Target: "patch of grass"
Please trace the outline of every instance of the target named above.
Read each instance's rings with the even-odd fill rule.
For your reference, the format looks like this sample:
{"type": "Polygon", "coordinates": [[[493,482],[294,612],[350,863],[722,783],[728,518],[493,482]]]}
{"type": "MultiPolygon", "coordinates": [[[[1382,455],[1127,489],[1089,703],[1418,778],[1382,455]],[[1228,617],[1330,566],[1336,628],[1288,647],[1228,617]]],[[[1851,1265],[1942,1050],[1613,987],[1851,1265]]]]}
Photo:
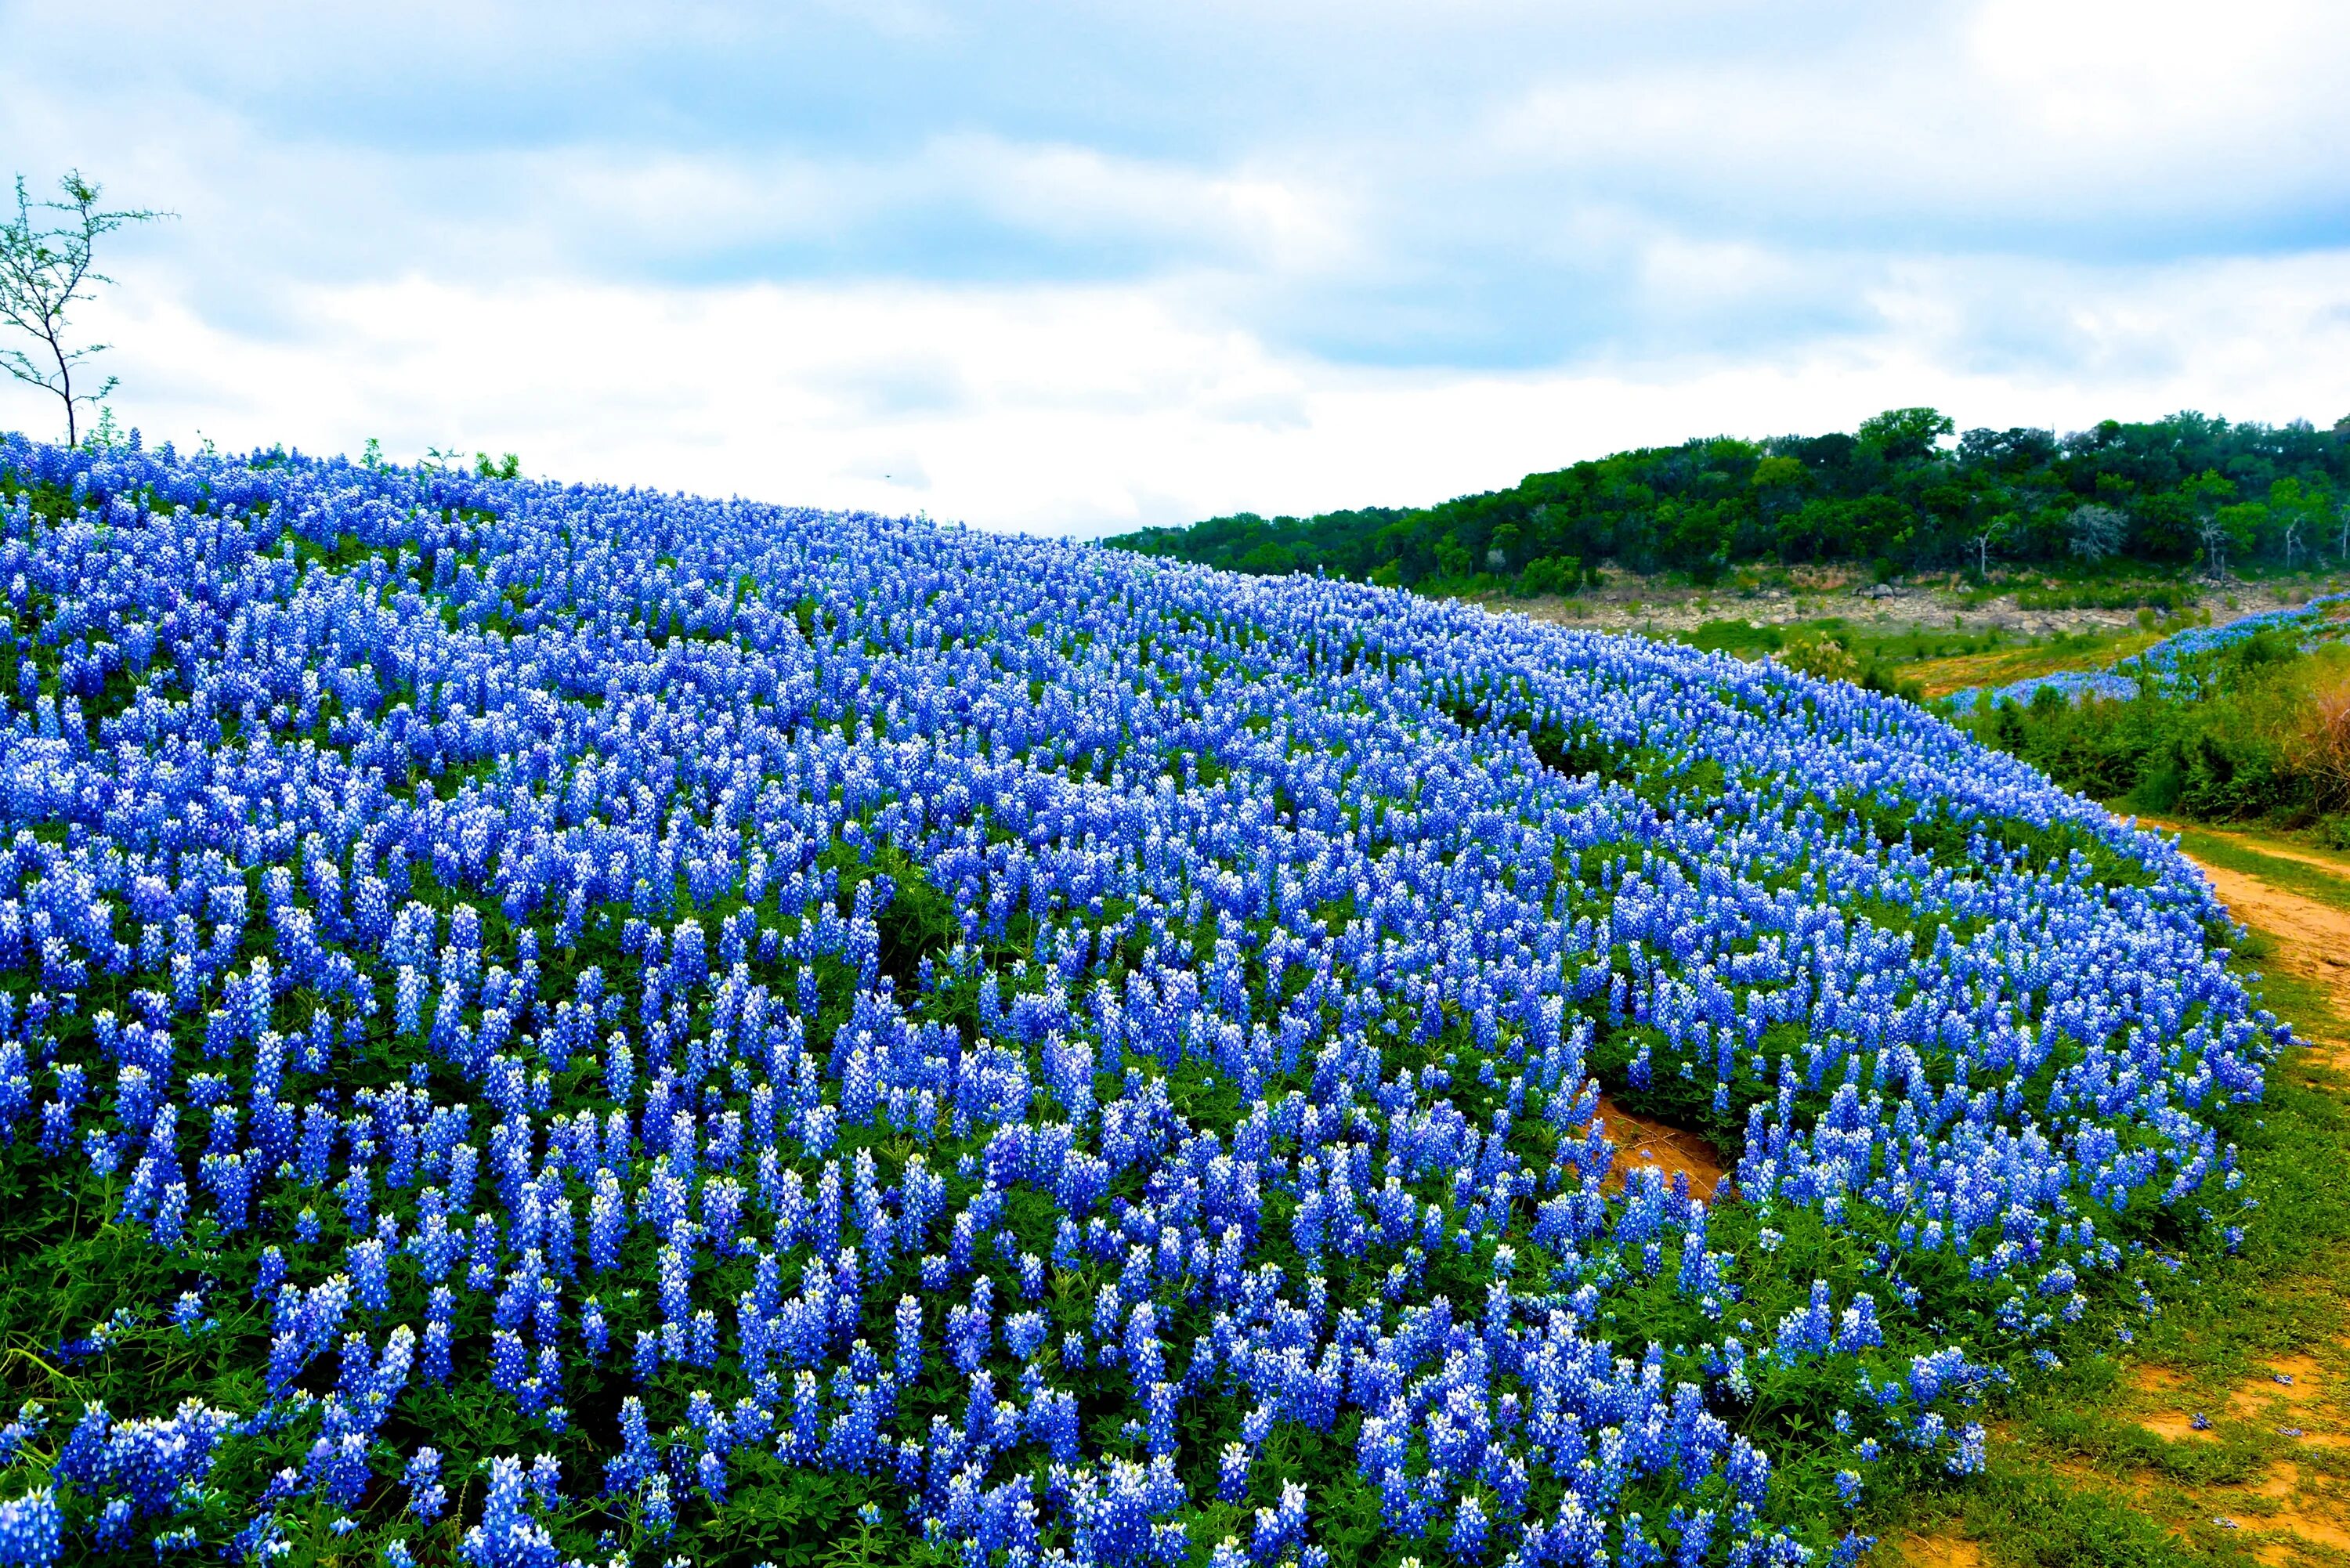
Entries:
{"type": "Polygon", "coordinates": [[[1985,652],[1925,659],[1908,672],[1923,686],[1929,698],[1977,687],[1991,687],[2066,670],[2106,666],[2144,649],[2160,639],[2160,633],[2138,628],[2105,635],[2070,634],[1985,652]]]}

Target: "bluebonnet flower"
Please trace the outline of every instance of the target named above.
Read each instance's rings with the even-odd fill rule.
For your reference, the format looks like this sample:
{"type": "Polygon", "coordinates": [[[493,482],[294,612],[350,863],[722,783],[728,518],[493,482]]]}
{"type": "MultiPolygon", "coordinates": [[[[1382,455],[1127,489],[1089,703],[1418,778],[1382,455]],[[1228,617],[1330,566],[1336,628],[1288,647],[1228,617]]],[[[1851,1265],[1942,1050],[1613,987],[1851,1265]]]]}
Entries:
{"type": "MultiPolygon", "coordinates": [[[[1844,1386],[1900,1332],[1954,1312],[1953,1272],[2026,1336],[2082,1314],[2124,1254],[2091,1220],[2126,1205],[2237,1241],[2222,1108],[2256,1102],[2280,1039],[2208,938],[2220,908],[2175,851],[1889,699],[1726,659],[1306,578],[1237,580],[1132,556],[889,520],[326,462],[49,449],[8,437],[0,462],[83,508],[61,526],[0,502],[0,577],[39,582],[31,689],[0,715],[0,961],[42,991],[0,1015],[0,1134],[82,1151],[120,1193],[113,1220],[172,1246],[244,1227],[262,1250],[252,1297],[270,1316],[264,1381],[301,1464],[234,1538],[249,1558],[276,1548],[274,1511],[304,1488],[338,1511],[412,1373],[560,1427],[571,1310],[595,1357],[619,1328],[639,1387],[606,1482],[657,1536],[723,1492],[743,1444],[899,1485],[935,1541],[965,1555],[1171,1562],[1191,1552],[1177,1409],[1240,1426],[1211,1485],[1234,1506],[1275,1427],[1359,1433],[1353,1461],[1403,1550],[1550,1563],[1784,1557],[1761,1516],[1773,1459],[1720,1417],[1795,1361],[1844,1386]],[[1645,1082],[1746,1118],[1733,1179],[1769,1250],[1864,1236],[1867,1293],[1758,1308],[1700,1192],[1617,1168],[1601,1091],[1645,1082]],[[1700,1342],[1650,1351],[1625,1294],[1668,1277],[1700,1342]],[[57,1026],[100,974],[115,1017],[57,1026]],[[342,1349],[334,1398],[298,1391],[317,1356],[342,1349]],[[654,1445],[692,1380],[709,1386],[685,1428],[654,1445]],[[1436,1298],[1464,1265],[1492,1288],[1436,1298]]],[[[1854,1422],[1963,1471],[1981,1459],[1966,1414],[1991,1376],[1959,1356],[1872,1384],[1854,1422]]],[[[538,1561],[556,1488],[509,1460],[464,1551],[473,1561],[538,1561]]],[[[129,1530],[141,1514],[110,1416],[64,1445],[101,1529],[129,1530]]],[[[1210,1559],[1321,1560],[1289,1491],[1210,1559]]]]}
{"type": "Polygon", "coordinates": [[[0,1503],[0,1564],[43,1568],[57,1560],[62,1547],[62,1519],[51,1489],[44,1487],[0,1503]]]}
{"type": "Polygon", "coordinates": [[[493,1459],[481,1522],[466,1531],[459,1552],[473,1568],[553,1568],[561,1560],[547,1531],[526,1512],[526,1480],[519,1461],[508,1455],[493,1459]]]}
{"type": "Polygon", "coordinates": [[[1219,1461],[1219,1482],[1217,1495],[1222,1501],[1232,1502],[1244,1501],[1249,1490],[1250,1450],[1238,1442],[1228,1442],[1222,1449],[1219,1461]]]}
{"type": "Polygon", "coordinates": [[[1483,1555],[1488,1535],[1488,1523],[1479,1500],[1473,1495],[1463,1495],[1458,1503],[1448,1544],[1451,1554],[1462,1563],[1475,1563],[1483,1555]]]}
{"type": "Polygon", "coordinates": [[[421,1521],[430,1523],[439,1519],[446,1505],[446,1487],[438,1480],[442,1455],[437,1449],[426,1445],[418,1449],[411,1456],[403,1474],[403,1483],[409,1490],[408,1511],[421,1521]]]}

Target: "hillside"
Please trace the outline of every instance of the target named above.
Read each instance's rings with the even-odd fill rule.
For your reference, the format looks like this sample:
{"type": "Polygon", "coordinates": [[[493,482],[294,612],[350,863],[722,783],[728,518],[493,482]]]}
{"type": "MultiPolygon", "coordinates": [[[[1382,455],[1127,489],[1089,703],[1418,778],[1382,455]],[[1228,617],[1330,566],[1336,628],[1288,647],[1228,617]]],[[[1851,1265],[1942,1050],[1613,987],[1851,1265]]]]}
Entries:
{"type": "Polygon", "coordinates": [[[2111,421],[2067,436],[2030,429],[1953,431],[1950,419],[1926,408],[1879,414],[1853,432],[1752,441],[1719,437],[1627,452],[1528,476],[1513,487],[1418,509],[1369,508],[1297,518],[1241,514],[1113,537],[1110,545],[1258,575],[1300,571],[1442,592],[1570,593],[1605,564],[1643,575],[1670,568],[1708,583],[1739,562],[1851,562],[1887,574],[2010,562],[2126,563],[2150,569],[2270,565],[2289,568],[2350,556],[2350,417],[2324,431],[2304,421],[2276,427],[2185,413],[2141,424],[2111,421]]]}
{"type": "Polygon", "coordinates": [[[1267,579],[925,522],[286,455],[63,449],[0,443],[0,571],[16,672],[0,715],[0,1343],[17,1417],[0,1433],[0,1562],[234,1560],[544,1568],[586,1561],[1342,1568],[1443,1556],[1464,1564],[1851,1564],[1878,1522],[1985,1475],[1991,1407],[2100,1355],[2262,1238],[2279,1187],[2244,1164],[2291,1030],[2261,1005],[2211,888],[2176,850],[1904,702],[1781,668],[1305,576],[1267,579]]]}

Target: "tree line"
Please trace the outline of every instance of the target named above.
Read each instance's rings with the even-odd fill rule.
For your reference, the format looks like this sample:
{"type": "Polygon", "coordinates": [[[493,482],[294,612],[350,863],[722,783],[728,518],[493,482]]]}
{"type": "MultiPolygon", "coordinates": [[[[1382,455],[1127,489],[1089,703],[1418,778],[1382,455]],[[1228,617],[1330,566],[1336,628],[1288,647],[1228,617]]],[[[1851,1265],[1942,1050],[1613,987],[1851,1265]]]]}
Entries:
{"type": "Polygon", "coordinates": [[[2277,426],[2184,412],[2141,423],[2109,420],[2069,435],[2032,428],[1956,430],[1950,418],[1930,408],[1907,408],[1875,415],[1853,431],[1751,441],[1721,436],[1628,452],[1529,475],[1514,486],[1419,508],[1372,507],[1299,517],[1238,514],[1110,537],[1108,545],[1264,576],[1302,570],[1429,590],[1512,588],[1525,594],[1573,592],[1607,563],[1644,575],[1670,568],[1709,584],[1731,566],[1752,562],[1867,564],[1880,575],[1963,568],[1983,576],[2002,563],[2129,563],[2166,571],[2199,568],[2212,576],[2258,565],[2295,568],[2350,561],[2350,416],[2324,430],[2305,420],[2277,426]]]}

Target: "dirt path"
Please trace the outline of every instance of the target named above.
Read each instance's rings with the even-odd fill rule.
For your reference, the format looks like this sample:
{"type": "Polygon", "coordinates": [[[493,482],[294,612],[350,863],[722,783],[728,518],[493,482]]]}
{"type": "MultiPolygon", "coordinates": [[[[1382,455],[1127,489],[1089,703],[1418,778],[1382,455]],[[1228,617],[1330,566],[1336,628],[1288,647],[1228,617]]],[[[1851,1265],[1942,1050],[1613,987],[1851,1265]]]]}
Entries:
{"type": "Polygon", "coordinates": [[[2272,936],[2278,946],[2272,961],[2277,968],[2330,987],[2339,1002],[2350,1002],[2350,914],[2247,874],[2196,861],[2220,896],[2242,924],[2272,936]]]}
{"type": "MultiPolygon", "coordinates": [[[[2262,961],[2276,971],[2315,984],[2325,992],[2333,1018],[2303,1020],[2302,1036],[2320,1059],[2337,1068],[2350,1069],[2350,914],[2253,875],[2213,865],[2189,856],[2239,922],[2269,938],[2274,950],[2262,961]]],[[[2251,849],[2334,871],[2344,869],[2315,856],[2290,853],[2262,843],[2199,827],[2199,832],[2227,837],[2251,849]]]]}
{"type": "Polygon", "coordinates": [[[2240,834],[2222,829],[2142,815],[2137,818],[2140,826],[2168,833],[2197,832],[2228,839],[2263,856],[2299,863],[2350,882],[2350,857],[2330,856],[2264,836],[2240,834]]]}
{"type": "MultiPolygon", "coordinates": [[[[2207,1413],[2194,1408],[2177,1377],[2160,1367],[2138,1367],[2131,1379],[2144,1428],[2172,1442],[2216,1441],[2215,1421],[2238,1420],[2286,1438],[2289,1457],[2277,1456],[2249,1485],[2191,1488],[2195,1504],[2220,1529],[2241,1532],[2254,1555],[2268,1564],[2334,1560],[2350,1552],[2350,1520],[2328,1451],[2350,1444],[2350,1410],[2336,1372],[2350,1360],[2350,1345],[2279,1358],[2207,1413]]],[[[2338,1017],[2350,1017],[2350,914],[2253,876],[2191,857],[2238,920],[2274,942],[2270,965],[2324,987],[2338,1017]]],[[[2340,864],[2208,828],[2196,828],[2264,854],[2343,873],[2340,864]]],[[[2334,1065],[2350,1064],[2350,1043],[2312,1036],[2312,1046],[2334,1065]]]]}

